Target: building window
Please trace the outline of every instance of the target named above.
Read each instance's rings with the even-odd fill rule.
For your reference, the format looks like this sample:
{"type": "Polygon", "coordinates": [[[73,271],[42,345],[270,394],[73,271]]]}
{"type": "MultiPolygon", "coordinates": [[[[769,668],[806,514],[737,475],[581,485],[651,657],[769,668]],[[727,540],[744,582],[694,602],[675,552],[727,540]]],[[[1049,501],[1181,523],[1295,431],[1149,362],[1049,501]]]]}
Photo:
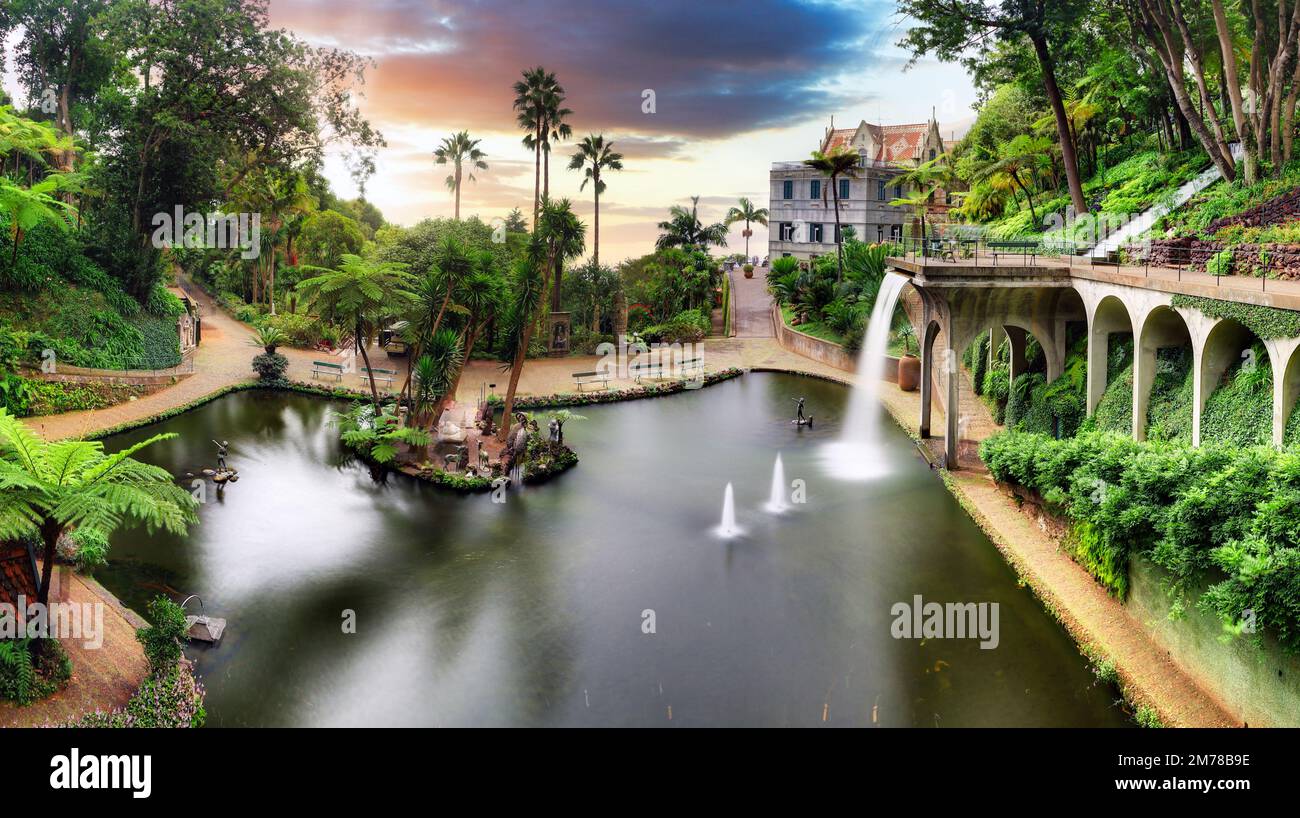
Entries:
{"type": "Polygon", "coordinates": [[[883,225],[877,225],[877,242],[883,242],[884,238],[884,230],[883,225]]]}
{"type": "Polygon", "coordinates": [[[843,229],[841,225],[834,225],[834,235],[836,244],[842,243],[843,239],[843,229]]]}
{"type": "Polygon", "coordinates": [[[890,237],[891,241],[899,241],[902,237],[902,226],[896,224],[890,226],[890,237]]]}
{"type": "Polygon", "coordinates": [[[877,185],[877,199],[883,202],[886,198],[886,182],[883,180],[878,180],[877,185]]]}
{"type": "Polygon", "coordinates": [[[894,198],[899,199],[903,198],[903,185],[896,185],[894,188],[894,198]]]}
{"type": "Polygon", "coordinates": [[[818,199],[821,195],[821,181],[815,179],[810,182],[810,199],[818,199]]]}
{"type": "Polygon", "coordinates": [[[846,200],[850,198],[850,181],[847,179],[839,179],[839,193],[838,195],[841,200],[846,200]]]}
{"type": "Polygon", "coordinates": [[[936,157],[936,149],[932,148],[929,151],[929,159],[933,161],[936,157]]]}
{"type": "Polygon", "coordinates": [[[787,242],[792,240],[793,228],[793,224],[790,222],[779,222],[779,236],[781,241],[787,242]]]}
{"type": "Polygon", "coordinates": [[[793,198],[793,180],[785,180],[783,183],[783,199],[788,200],[793,198]]]}
{"type": "Polygon", "coordinates": [[[812,243],[822,243],[824,240],[824,226],[820,223],[811,223],[808,225],[809,235],[809,241],[812,243]]]}

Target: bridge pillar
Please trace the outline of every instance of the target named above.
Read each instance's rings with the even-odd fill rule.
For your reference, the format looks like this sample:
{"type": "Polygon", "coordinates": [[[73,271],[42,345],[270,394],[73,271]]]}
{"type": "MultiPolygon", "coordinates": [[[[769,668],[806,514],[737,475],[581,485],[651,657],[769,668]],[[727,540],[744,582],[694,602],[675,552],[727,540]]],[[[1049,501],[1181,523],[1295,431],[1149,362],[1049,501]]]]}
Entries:
{"type": "MultiPolygon", "coordinates": [[[[945,421],[945,465],[950,471],[959,468],[960,420],[960,369],[959,356],[955,349],[950,349],[945,357],[946,363],[944,371],[946,386],[945,421]]],[[[945,336],[951,341],[951,334],[945,336]]]]}
{"type": "Polygon", "coordinates": [[[1144,441],[1146,434],[1146,422],[1150,393],[1156,372],[1157,347],[1144,338],[1142,342],[1134,344],[1132,419],[1132,433],[1135,440],[1144,441]]]}
{"type": "Polygon", "coordinates": [[[1273,415],[1272,438],[1273,445],[1280,448],[1284,445],[1286,425],[1300,395],[1300,366],[1293,365],[1296,351],[1300,346],[1300,337],[1291,339],[1271,340],[1263,341],[1269,354],[1273,375],[1273,415]]]}
{"type": "Polygon", "coordinates": [[[1004,329],[1010,344],[1010,364],[1009,379],[1012,383],[1017,376],[1024,373],[1028,367],[1026,357],[1026,331],[1022,328],[1014,326],[1006,326],[1004,329]]]}
{"type": "Polygon", "coordinates": [[[1086,416],[1092,416],[1107,387],[1107,370],[1109,351],[1109,333],[1105,327],[1097,326],[1095,322],[1089,329],[1087,348],[1087,371],[1086,416]]]}
{"type": "Polygon", "coordinates": [[[937,331],[937,325],[934,320],[934,312],[927,298],[923,310],[921,341],[921,368],[920,379],[921,399],[919,425],[919,436],[923,439],[928,439],[931,435],[931,415],[932,389],[934,373],[934,342],[937,331]]]}

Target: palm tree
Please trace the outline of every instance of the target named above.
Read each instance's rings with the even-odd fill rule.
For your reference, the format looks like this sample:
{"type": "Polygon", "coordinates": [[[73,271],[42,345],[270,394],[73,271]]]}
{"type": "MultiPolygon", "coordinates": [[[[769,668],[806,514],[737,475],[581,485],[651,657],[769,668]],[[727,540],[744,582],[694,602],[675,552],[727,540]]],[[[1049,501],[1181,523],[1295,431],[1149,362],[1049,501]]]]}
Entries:
{"type": "MultiPolygon", "coordinates": [[[[840,225],[840,218],[838,194],[838,178],[842,176],[850,178],[856,177],[856,170],[860,156],[853,150],[843,147],[837,147],[826,153],[814,151],[810,159],[804,160],[803,164],[829,176],[831,192],[833,198],[836,229],[835,242],[837,249],[837,262],[838,268],[837,281],[843,281],[843,272],[842,232],[840,225]]],[[[826,190],[824,185],[822,192],[824,205],[826,198],[826,190]]]]}
{"type": "Polygon", "coordinates": [[[561,268],[565,260],[578,257],[583,250],[585,228],[572,212],[570,202],[566,199],[554,202],[544,198],[533,234],[525,255],[516,268],[512,308],[506,352],[514,354],[499,438],[502,442],[507,440],[511,423],[515,392],[536,323],[545,285],[546,270],[555,270],[552,297],[553,311],[558,309],[561,268]]]}
{"type": "Polygon", "coordinates": [[[551,311],[558,312],[561,308],[561,292],[563,263],[581,257],[585,247],[585,227],[573,212],[570,200],[564,199],[554,202],[544,195],[541,210],[534,229],[534,236],[540,236],[544,246],[549,270],[554,271],[551,293],[551,311]]]}
{"type": "Polygon", "coordinates": [[[498,434],[498,440],[504,443],[508,439],[513,417],[513,410],[516,390],[536,322],[537,313],[544,296],[547,264],[546,254],[540,237],[536,232],[529,244],[526,254],[516,264],[512,289],[509,320],[503,351],[511,356],[510,375],[504,404],[502,421],[498,434]]]}
{"type": "Polygon", "coordinates": [[[482,159],[487,155],[477,147],[481,140],[470,138],[467,131],[462,131],[445,138],[434,152],[435,162],[440,165],[451,163],[455,171],[446,177],[446,186],[454,193],[455,199],[454,219],[459,220],[461,188],[463,173],[472,182],[476,180],[471,170],[488,170],[488,166],[482,159]],[[463,167],[468,162],[471,173],[465,174],[463,167]]]}
{"type": "Polygon", "coordinates": [[[746,261],[749,257],[749,239],[752,233],[750,226],[751,222],[767,226],[769,212],[767,208],[756,208],[749,198],[741,197],[739,201],[739,207],[732,207],[726,215],[724,223],[728,225],[741,221],[745,221],[745,229],[743,235],[745,239],[745,249],[746,261]]]}
{"type": "Polygon", "coordinates": [[[571,126],[562,121],[573,112],[562,106],[566,94],[553,73],[539,66],[522,72],[523,79],[515,82],[513,88],[515,95],[513,106],[517,113],[516,122],[526,133],[522,144],[534,151],[535,173],[534,223],[544,197],[549,195],[549,155],[551,143],[571,136],[571,126]]]}
{"type": "Polygon", "coordinates": [[[378,392],[366,349],[378,322],[387,315],[401,312],[412,299],[410,288],[414,281],[405,264],[369,260],[353,254],[343,254],[339,270],[310,267],[304,268],[320,273],[299,283],[298,288],[309,308],[323,320],[353,327],[354,342],[361,355],[366,368],[374,406],[379,411],[378,392]]]}
{"type": "Polygon", "coordinates": [[[464,364],[467,363],[481,332],[496,315],[501,299],[501,279],[498,273],[496,258],[490,250],[481,250],[475,255],[473,272],[463,281],[456,297],[458,304],[466,310],[466,319],[460,333],[464,352],[464,361],[456,373],[448,393],[453,399],[464,371],[464,364]]]}
{"type": "Polygon", "coordinates": [[[48,605],[51,578],[56,562],[56,547],[62,535],[73,528],[96,532],[106,538],[126,519],[142,524],[150,531],[160,528],[175,534],[184,534],[190,524],[197,521],[195,499],[166,470],[133,459],[133,455],[153,443],[172,438],[175,434],[159,434],[113,454],[106,454],[102,442],[74,440],[47,442],[0,408],[0,525],[0,540],[14,540],[37,536],[43,543],[43,562],[37,601],[48,605]]]}
{"type": "Polygon", "coordinates": [[[579,144],[578,151],[572,156],[568,167],[571,171],[585,168],[584,178],[579,190],[585,189],[587,182],[592,182],[594,190],[594,216],[593,263],[599,265],[599,205],[600,195],[606,190],[606,185],[602,178],[602,170],[622,171],[623,167],[622,162],[622,155],[613,151],[613,141],[606,143],[603,135],[589,135],[579,144]]]}
{"type": "Polygon", "coordinates": [[[656,242],[656,249],[675,247],[706,249],[710,246],[726,246],[728,230],[726,224],[720,223],[704,226],[698,216],[698,206],[699,196],[691,196],[692,205],[689,210],[681,206],[675,205],[671,207],[669,220],[660,222],[657,227],[663,232],[656,242]]]}
{"type": "Polygon", "coordinates": [[[464,361],[464,351],[461,337],[454,329],[443,328],[431,336],[425,345],[425,352],[418,359],[412,369],[414,376],[414,386],[412,394],[412,426],[422,427],[429,422],[436,423],[441,416],[443,408],[464,361]]]}

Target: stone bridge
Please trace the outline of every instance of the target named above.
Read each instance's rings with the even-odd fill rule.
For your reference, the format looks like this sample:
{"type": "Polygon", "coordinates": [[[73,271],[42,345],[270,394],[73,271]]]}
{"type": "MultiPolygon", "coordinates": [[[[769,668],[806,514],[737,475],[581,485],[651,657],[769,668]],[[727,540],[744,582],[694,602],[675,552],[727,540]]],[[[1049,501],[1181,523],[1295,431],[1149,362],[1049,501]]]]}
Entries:
{"type": "MultiPolygon", "coordinates": [[[[1025,344],[1031,334],[1045,353],[1047,381],[1061,377],[1067,352],[1067,327],[1071,322],[1087,325],[1087,412],[1091,416],[1107,386],[1107,360],[1112,333],[1131,333],[1134,340],[1133,436],[1143,440],[1159,348],[1188,346],[1193,354],[1192,442],[1201,445],[1201,416],[1210,395],[1229,368],[1257,338],[1253,332],[1232,318],[1213,318],[1193,308],[1172,305],[1176,294],[1300,311],[1300,282],[1216,276],[1184,270],[1104,265],[1070,257],[996,264],[890,257],[891,270],[909,277],[922,303],[919,335],[922,361],[920,435],[931,437],[931,408],[936,386],[944,391],[946,463],[956,465],[961,414],[958,369],[963,351],[986,329],[1010,341],[1012,379],[1026,369],[1025,344]]],[[[1300,393],[1300,337],[1263,339],[1273,373],[1272,443],[1281,447],[1287,421],[1300,393]]],[[[1000,344],[990,344],[990,357],[1000,344]]]]}

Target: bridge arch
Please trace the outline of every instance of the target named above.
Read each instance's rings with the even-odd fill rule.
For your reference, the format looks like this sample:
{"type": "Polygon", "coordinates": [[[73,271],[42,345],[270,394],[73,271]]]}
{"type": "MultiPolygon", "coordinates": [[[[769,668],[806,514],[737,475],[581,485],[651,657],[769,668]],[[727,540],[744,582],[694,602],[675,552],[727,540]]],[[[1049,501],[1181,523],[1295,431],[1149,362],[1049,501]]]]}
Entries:
{"type": "MultiPolygon", "coordinates": [[[[1207,332],[1195,365],[1193,428],[1193,445],[1200,445],[1202,438],[1202,420],[1211,396],[1220,385],[1228,370],[1244,360],[1255,365],[1269,364],[1273,370],[1273,351],[1264,344],[1268,361],[1254,361],[1253,353],[1249,352],[1254,344],[1261,341],[1253,331],[1238,321],[1225,318],[1214,321],[1207,332]]],[[[1270,437],[1275,439],[1280,411],[1275,393],[1272,403],[1272,426],[1270,437]]],[[[1273,379],[1276,388],[1277,374],[1274,370],[1273,379]]]]}
{"type": "Polygon", "coordinates": [[[1089,417],[1093,414],[1108,385],[1108,366],[1110,351],[1110,336],[1119,333],[1135,334],[1133,320],[1128,307],[1120,297],[1109,294],[1104,296],[1093,306],[1088,315],[1086,412],[1089,417]]]}
{"type": "MultiPolygon", "coordinates": [[[[1189,346],[1193,349],[1194,367],[1199,367],[1200,357],[1199,344],[1194,343],[1192,332],[1186,320],[1178,310],[1166,305],[1155,305],[1142,317],[1134,341],[1132,420],[1133,435],[1136,440],[1145,440],[1150,394],[1157,370],[1158,351],[1163,348],[1189,346]]],[[[1199,424],[1200,405],[1194,396],[1193,409],[1193,443],[1196,443],[1199,424]]]]}

